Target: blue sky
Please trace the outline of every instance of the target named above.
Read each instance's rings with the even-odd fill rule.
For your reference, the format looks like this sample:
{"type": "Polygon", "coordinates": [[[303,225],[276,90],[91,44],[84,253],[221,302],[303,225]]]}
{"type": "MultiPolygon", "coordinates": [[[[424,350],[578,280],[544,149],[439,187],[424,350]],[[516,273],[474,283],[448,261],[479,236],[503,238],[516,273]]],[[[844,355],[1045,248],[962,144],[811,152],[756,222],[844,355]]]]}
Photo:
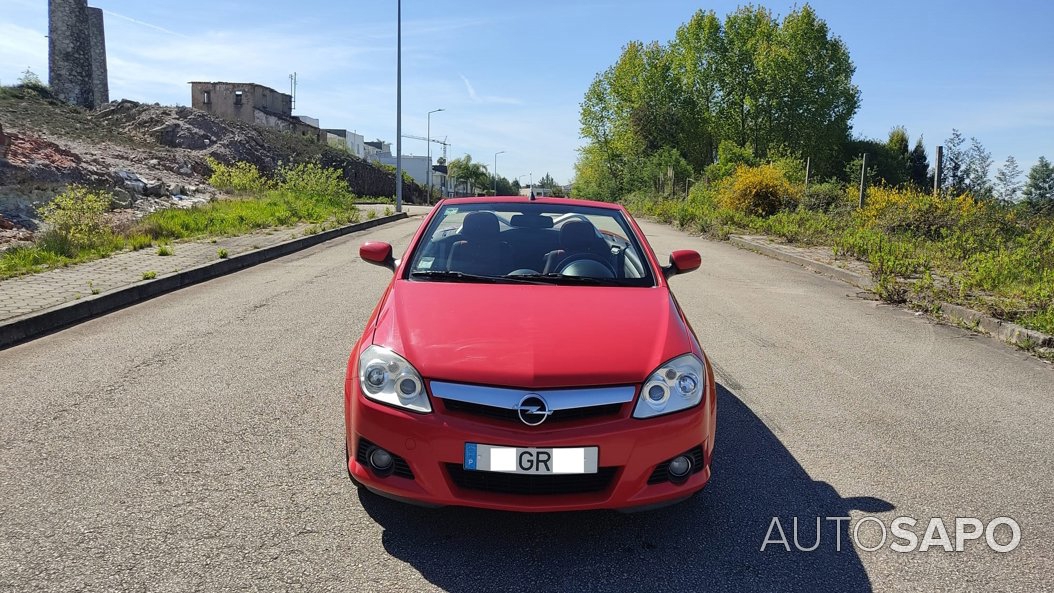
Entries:
{"type": "MultiPolygon", "coordinates": [[[[561,183],[571,179],[578,145],[578,104],[595,74],[613,63],[628,40],[665,41],[698,8],[714,9],[721,16],[735,9],[737,2],[696,3],[668,0],[609,2],[539,0],[513,3],[473,0],[442,2],[403,0],[403,134],[426,135],[425,113],[435,108],[447,109],[432,116],[432,135],[451,142],[451,158],[467,153],[489,165],[499,150],[498,173],[507,177],[551,174],[561,183]]],[[[884,138],[893,125],[906,125],[913,141],[922,133],[930,154],[957,127],[966,137],[975,136],[992,152],[997,166],[1011,153],[1026,171],[1040,155],[1054,156],[1054,45],[1051,41],[1054,3],[1043,1],[830,1],[812,2],[820,17],[846,42],[857,69],[855,80],[862,92],[862,104],[853,123],[855,135],[884,138]]],[[[189,80],[222,80],[260,83],[288,92],[288,75],[296,70],[299,78],[297,113],[320,118],[324,127],[344,128],[393,142],[395,135],[395,1],[211,1],[147,2],[140,0],[89,0],[106,12],[111,97],[166,104],[189,104],[189,80]]],[[[0,0],[0,82],[11,85],[27,67],[47,79],[47,0],[0,0]]],[[[404,140],[404,154],[425,154],[425,142],[404,140]]],[[[794,4],[766,2],[776,14],[786,14],[794,4]]]]}

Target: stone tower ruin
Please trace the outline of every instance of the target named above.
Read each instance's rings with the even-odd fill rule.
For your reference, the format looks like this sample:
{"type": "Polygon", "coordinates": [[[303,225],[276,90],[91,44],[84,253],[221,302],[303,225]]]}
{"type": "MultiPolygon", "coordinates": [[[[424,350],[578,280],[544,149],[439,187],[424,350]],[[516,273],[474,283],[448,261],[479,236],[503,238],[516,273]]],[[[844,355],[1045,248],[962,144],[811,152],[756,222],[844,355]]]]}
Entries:
{"type": "Polygon", "coordinates": [[[89,108],[109,102],[103,13],[101,9],[88,7],[85,0],[49,0],[49,85],[56,97],[72,104],[89,108]]]}
{"type": "Polygon", "coordinates": [[[94,101],[94,106],[98,107],[109,102],[108,79],[103,11],[99,8],[87,7],[89,39],[91,58],[92,84],[94,101]]]}

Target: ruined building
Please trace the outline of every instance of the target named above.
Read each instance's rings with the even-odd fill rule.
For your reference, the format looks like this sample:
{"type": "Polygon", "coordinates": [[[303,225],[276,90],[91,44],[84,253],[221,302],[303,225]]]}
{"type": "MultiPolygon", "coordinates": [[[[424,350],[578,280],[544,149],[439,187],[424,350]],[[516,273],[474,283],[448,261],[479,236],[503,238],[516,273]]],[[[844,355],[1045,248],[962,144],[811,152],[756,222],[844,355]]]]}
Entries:
{"type": "Polygon", "coordinates": [[[85,0],[49,0],[49,86],[56,97],[75,105],[90,108],[109,102],[103,13],[101,9],[88,7],[85,0]]]}
{"type": "Polygon", "coordinates": [[[311,118],[292,115],[293,103],[292,96],[262,85],[250,83],[212,82],[191,82],[192,107],[224,118],[267,127],[302,136],[317,142],[326,142],[327,133],[319,128],[318,121],[311,118]]]}

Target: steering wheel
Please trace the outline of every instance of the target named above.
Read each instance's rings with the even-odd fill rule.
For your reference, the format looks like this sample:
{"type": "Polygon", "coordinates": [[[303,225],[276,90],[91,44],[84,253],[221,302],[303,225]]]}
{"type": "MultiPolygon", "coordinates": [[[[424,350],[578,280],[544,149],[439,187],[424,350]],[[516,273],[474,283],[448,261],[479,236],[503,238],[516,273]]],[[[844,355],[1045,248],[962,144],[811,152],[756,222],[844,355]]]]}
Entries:
{"type": "Polygon", "coordinates": [[[610,278],[617,277],[614,267],[602,257],[593,254],[585,253],[579,253],[566,256],[557,267],[556,273],[561,274],[568,268],[576,262],[585,260],[595,262],[601,264],[610,274],[610,278]]]}

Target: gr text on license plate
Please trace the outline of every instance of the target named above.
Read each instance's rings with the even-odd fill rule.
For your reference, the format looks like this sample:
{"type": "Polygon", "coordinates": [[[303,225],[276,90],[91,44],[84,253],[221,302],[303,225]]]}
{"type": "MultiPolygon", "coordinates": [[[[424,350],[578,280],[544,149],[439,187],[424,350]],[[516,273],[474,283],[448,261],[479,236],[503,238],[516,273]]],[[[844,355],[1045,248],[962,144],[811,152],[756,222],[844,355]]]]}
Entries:
{"type": "Polygon", "coordinates": [[[527,474],[591,474],[597,472],[598,447],[541,448],[497,446],[474,443],[465,443],[464,470],[527,474]]]}

